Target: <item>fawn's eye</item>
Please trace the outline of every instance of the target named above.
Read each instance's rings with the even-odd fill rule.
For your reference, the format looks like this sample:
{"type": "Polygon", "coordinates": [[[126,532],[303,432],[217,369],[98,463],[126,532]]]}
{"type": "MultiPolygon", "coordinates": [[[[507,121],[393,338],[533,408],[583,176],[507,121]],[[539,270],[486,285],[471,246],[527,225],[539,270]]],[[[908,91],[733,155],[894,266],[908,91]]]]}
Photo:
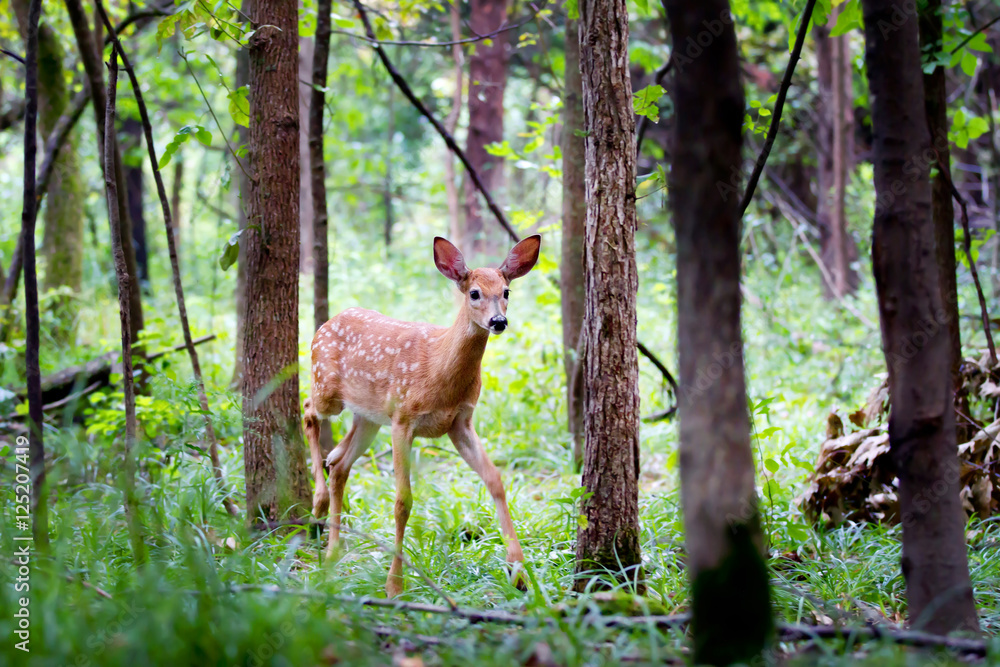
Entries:
{"type": "Polygon", "coordinates": [[[504,289],[503,293],[503,297],[504,299],[508,299],[509,297],[509,289],[504,289]]]}
{"type": "Polygon", "coordinates": [[[480,297],[480,293],[479,291],[474,289],[470,291],[469,295],[472,300],[478,300],[480,297]]]}

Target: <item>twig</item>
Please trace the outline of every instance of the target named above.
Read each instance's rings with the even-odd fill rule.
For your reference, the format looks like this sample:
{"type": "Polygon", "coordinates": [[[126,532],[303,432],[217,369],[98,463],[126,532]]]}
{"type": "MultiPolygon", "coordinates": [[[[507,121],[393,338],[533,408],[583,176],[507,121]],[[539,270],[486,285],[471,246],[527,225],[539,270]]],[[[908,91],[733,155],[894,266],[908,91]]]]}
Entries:
{"type": "Polygon", "coordinates": [[[992,335],[990,321],[987,306],[975,261],[971,253],[971,234],[966,202],[956,187],[951,177],[950,170],[943,165],[940,156],[938,156],[937,167],[940,173],[945,176],[953,197],[960,205],[963,230],[963,245],[969,265],[970,270],[976,289],[979,302],[982,322],[992,365],[997,365],[997,354],[992,335]]]}
{"type": "MultiPolygon", "coordinates": [[[[636,156],[640,154],[643,141],[650,122],[649,116],[642,116],[636,130],[636,156]]],[[[659,85],[667,73],[672,69],[674,61],[672,55],[671,58],[655,72],[654,79],[654,84],[659,85]]]]}
{"type": "Polygon", "coordinates": [[[359,0],[353,0],[355,7],[358,11],[372,45],[395,84],[421,115],[427,119],[443,139],[448,147],[460,160],[468,172],[470,179],[483,196],[489,209],[494,215],[499,223],[514,241],[520,241],[519,237],[482,182],[479,175],[466,156],[454,139],[413,92],[406,81],[391,62],[380,42],[377,40],[366,10],[359,0]]]}
{"type": "MultiPolygon", "coordinates": [[[[131,63],[123,49],[120,41],[115,35],[114,42],[130,80],[142,123],[152,171],[162,209],[175,293],[183,334],[199,396],[200,408],[205,421],[205,435],[208,442],[214,477],[224,492],[226,491],[219,458],[217,440],[214,430],[197,352],[193,342],[184,297],[169,202],[158,164],[150,120],[140,86],[131,63]]],[[[115,34],[101,0],[95,0],[96,8],[109,32],[115,34]]],[[[226,510],[232,516],[238,516],[238,510],[228,494],[224,493],[223,502],[226,510]]]]}
{"type": "Polygon", "coordinates": [[[482,41],[513,30],[519,29],[534,20],[544,7],[545,3],[536,8],[533,14],[519,23],[507,25],[489,33],[473,37],[441,42],[432,42],[408,40],[396,41],[379,41],[370,34],[367,36],[358,34],[350,31],[334,29],[330,32],[350,36],[362,40],[374,45],[433,47],[452,47],[482,41]]]}
{"type": "Polygon", "coordinates": [[[978,35],[993,25],[1000,21],[1000,16],[999,16],[981,26],[968,36],[954,48],[948,54],[953,54],[962,48],[978,35]]]}
{"type": "Polygon", "coordinates": [[[637,347],[639,352],[651,362],[660,372],[671,387],[675,398],[673,406],[665,410],[642,417],[642,421],[652,422],[665,420],[674,415],[678,409],[679,397],[677,382],[666,367],[642,342],[637,340],[637,347]]]}
{"type": "Polygon", "coordinates": [[[0,52],[8,56],[23,65],[27,64],[26,63],[25,59],[17,54],[6,49],[0,48],[0,52]]]}
{"type": "Polygon", "coordinates": [[[66,580],[72,583],[74,582],[79,583],[85,588],[92,590],[100,596],[109,600],[114,599],[111,595],[102,589],[87,582],[76,578],[71,575],[67,574],[65,576],[66,580]]]}
{"type": "Polygon", "coordinates": [[[897,644],[926,648],[946,648],[968,655],[985,656],[987,649],[986,641],[976,639],[954,638],[917,631],[870,626],[861,627],[812,626],[799,624],[778,624],[777,629],[781,641],[795,641],[809,639],[853,638],[857,640],[872,640],[885,639],[897,644]]]}
{"type": "Polygon", "coordinates": [[[43,412],[49,412],[60,408],[95,391],[104,384],[101,382],[95,382],[78,392],[69,395],[61,399],[43,407],[43,412]]]}
{"type": "Polygon", "coordinates": [[[808,0],[804,10],[794,46],[789,58],[783,78],[780,85],[771,122],[768,131],[764,146],[758,156],[746,188],[740,207],[740,216],[744,214],[751,201],[762,171],[766,163],[780,127],[780,120],[787,92],[791,84],[791,79],[800,56],[816,0],[808,0]]]}
{"type": "Polygon", "coordinates": [[[257,182],[246,170],[236,154],[211,105],[187,58],[187,54],[182,51],[178,50],[177,53],[184,61],[188,71],[198,88],[201,95],[223,138],[230,153],[246,177],[253,182],[257,182]]]}
{"type": "Polygon", "coordinates": [[[340,531],[367,539],[376,545],[379,549],[388,554],[399,558],[408,567],[417,573],[424,582],[447,603],[451,611],[456,611],[458,607],[454,600],[450,597],[436,584],[430,578],[423,570],[413,565],[403,554],[401,549],[397,550],[384,543],[372,535],[357,531],[345,526],[341,526],[340,531]]]}

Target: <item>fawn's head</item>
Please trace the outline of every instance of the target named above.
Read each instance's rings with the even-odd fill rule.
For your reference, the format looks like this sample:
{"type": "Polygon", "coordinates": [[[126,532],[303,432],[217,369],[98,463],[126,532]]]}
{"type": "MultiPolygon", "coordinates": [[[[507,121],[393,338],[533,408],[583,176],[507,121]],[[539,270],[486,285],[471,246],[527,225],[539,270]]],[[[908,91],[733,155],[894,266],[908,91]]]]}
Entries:
{"type": "Polygon", "coordinates": [[[462,252],[449,241],[441,237],[434,237],[434,258],[436,266],[442,274],[456,283],[463,296],[463,306],[471,322],[483,329],[495,334],[503,332],[508,325],[506,314],[509,296],[509,285],[511,281],[528,273],[538,260],[541,239],[540,235],[533,235],[516,244],[498,269],[489,268],[467,269],[462,252]]]}

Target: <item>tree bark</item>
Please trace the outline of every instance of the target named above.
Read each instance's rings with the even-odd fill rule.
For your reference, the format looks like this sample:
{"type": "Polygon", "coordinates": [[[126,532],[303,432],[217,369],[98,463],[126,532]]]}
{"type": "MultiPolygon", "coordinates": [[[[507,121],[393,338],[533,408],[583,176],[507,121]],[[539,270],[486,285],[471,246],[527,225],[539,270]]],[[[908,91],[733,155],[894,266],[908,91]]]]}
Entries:
{"type": "Polygon", "coordinates": [[[967,561],[957,455],[951,381],[951,348],[939,278],[928,166],[923,156],[931,151],[925,111],[917,17],[907,13],[902,18],[894,0],[862,0],[874,131],[873,161],[876,198],[872,251],[891,401],[889,432],[891,457],[898,477],[903,529],[902,570],[906,580],[910,623],[917,628],[942,635],[956,629],[979,631],[967,561]]]}
{"type": "Polygon", "coordinates": [[[845,209],[846,189],[853,158],[853,89],[848,35],[829,37],[829,29],[842,8],[838,7],[834,11],[829,25],[814,27],[818,65],[818,79],[820,94],[818,145],[818,177],[819,193],[817,209],[817,216],[821,229],[821,254],[824,264],[828,269],[834,285],[828,286],[824,280],[824,293],[830,300],[856,291],[860,279],[850,265],[858,256],[858,250],[848,230],[845,209]]]}
{"type": "MultiPolygon", "coordinates": [[[[448,151],[445,157],[445,175],[446,195],[449,212],[449,237],[452,243],[461,248],[464,247],[463,230],[461,220],[458,186],[456,182],[455,159],[451,151],[448,151]]],[[[452,107],[444,122],[445,130],[453,136],[458,125],[463,100],[464,58],[461,44],[452,45],[452,57],[454,62],[455,88],[452,99],[452,107]]],[[[460,23],[461,19],[459,3],[453,2],[449,13],[452,40],[457,43],[461,38],[460,23]]]]}
{"type": "Polygon", "coordinates": [[[680,372],[679,402],[681,487],[692,601],[693,662],[709,664],[753,663],[769,639],[773,626],[769,601],[768,574],[763,558],[745,381],[740,316],[739,194],[721,189],[741,167],[743,96],[734,26],[719,19],[730,15],[727,0],[665,0],[674,45],[693,43],[708,25],[718,26],[717,35],[698,57],[678,59],[675,65],[675,158],[670,177],[670,198],[677,238],[678,333],[680,372]]]}
{"type": "MultiPolygon", "coordinates": [[[[40,329],[34,234],[37,215],[37,202],[35,188],[35,168],[37,149],[37,121],[38,113],[40,49],[39,38],[39,23],[41,11],[41,0],[31,0],[23,25],[26,45],[25,72],[24,166],[21,234],[24,256],[26,331],[25,356],[29,420],[28,451],[31,488],[32,534],[37,547],[44,550],[48,548],[48,509],[46,500],[43,428],[43,410],[40,368],[40,329]]],[[[18,439],[18,454],[22,453],[22,440],[18,439]]]]}
{"type": "MultiPolygon", "coordinates": [[[[953,198],[947,175],[938,171],[931,181],[931,202],[939,283],[943,308],[946,314],[951,358],[950,372],[953,391],[958,392],[962,385],[961,372],[962,353],[957,291],[953,198]]],[[[948,138],[947,96],[945,70],[941,65],[931,72],[923,74],[924,102],[932,148],[941,164],[950,168],[950,154],[948,138]]],[[[943,33],[941,0],[928,0],[920,14],[919,26],[921,49],[935,55],[941,51],[943,33]]],[[[958,431],[965,434],[956,441],[967,442],[973,435],[959,425],[958,431]]]]}
{"type": "MultiPolygon", "coordinates": [[[[179,251],[181,243],[181,204],[183,188],[184,170],[184,160],[181,148],[174,154],[171,161],[173,165],[173,172],[171,188],[171,196],[170,203],[172,214],[171,228],[170,232],[173,237],[175,246],[179,251]]],[[[241,178],[245,178],[241,170],[237,170],[241,178]]]]}
{"type": "Polygon", "coordinates": [[[104,173],[112,251],[118,284],[118,294],[122,348],[122,368],[125,422],[125,432],[123,452],[124,462],[123,470],[124,512],[130,535],[134,558],[139,565],[146,562],[146,552],[135,490],[135,473],[134,448],[136,437],[136,404],[133,373],[132,354],[130,285],[134,282],[126,262],[124,248],[126,238],[118,219],[120,199],[117,192],[118,181],[116,177],[115,162],[121,158],[117,155],[115,136],[115,113],[118,69],[117,62],[117,50],[112,49],[109,65],[109,78],[106,98],[104,173]]]}
{"type": "MultiPolygon", "coordinates": [[[[132,227],[132,241],[136,252],[137,278],[147,292],[150,287],[150,281],[145,218],[143,208],[143,170],[141,161],[134,165],[124,165],[124,171],[128,209],[132,227]]],[[[121,130],[129,139],[129,145],[141,146],[142,141],[142,125],[136,118],[128,118],[123,121],[121,130]]]]}
{"type": "MultiPolygon", "coordinates": [[[[490,39],[490,45],[479,41],[469,59],[468,128],[466,155],[487,189],[495,193],[502,182],[502,159],[490,155],[485,148],[488,144],[503,141],[504,94],[507,74],[508,52],[508,38],[505,32],[490,39]]],[[[489,252],[488,232],[483,220],[482,209],[475,186],[467,176],[465,182],[465,238],[467,247],[476,253],[489,252]]],[[[507,0],[470,0],[470,29],[480,35],[493,32],[503,25],[507,17],[507,0]]]]}
{"type": "MultiPolygon", "coordinates": [[[[585,314],[583,327],[586,349],[583,356],[585,453],[582,480],[589,494],[582,504],[584,519],[578,531],[576,553],[578,574],[611,571],[621,580],[634,581],[643,590],[638,523],[639,423],[638,367],[636,347],[636,297],[638,284],[634,235],[636,230],[635,191],[636,168],[634,136],[635,126],[628,61],[628,12],[626,0],[583,0],[579,3],[580,19],[579,35],[584,116],[586,172],[585,314]]],[[[575,584],[580,591],[587,586],[589,577],[579,576],[575,584]]]]}
{"type": "MultiPolygon", "coordinates": [[[[312,230],[312,247],[314,287],[313,307],[314,329],[318,330],[330,318],[329,307],[329,268],[328,213],[326,197],[325,165],[323,123],[331,31],[331,0],[319,0],[317,8],[317,27],[313,52],[311,97],[309,108],[309,161],[311,180],[312,230]]],[[[323,420],[320,425],[320,447],[325,454],[334,447],[331,420],[323,420]]]]}
{"type": "Polygon", "coordinates": [[[300,515],[310,502],[301,430],[298,382],[298,318],[299,202],[298,12],[296,0],[257,0],[251,15],[259,28],[249,41],[250,131],[251,184],[248,219],[261,228],[245,231],[247,275],[246,280],[243,396],[244,448],[248,521],[283,519],[287,514],[300,515]]]}
{"type": "Polygon", "coordinates": [[[583,464],[583,383],[580,377],[581,350],[579,345],[584,313],[584,239],[586,231],[587,206],[585,193],[586,161],[583,133],[584,120],[580,63],[579,24],[577,20],[567,18],[565,44],[565,84],[561,135],[563,183],[562,210],[562,252],[560,270],[564,369],[566,375],[568,426],[573,442],[573,456],[577,468],[583,464]]]}
{"type": "Polygon", "coordinates": [[[313,216],[312,174],[310,168],[311,155],[309,120],[311,116],[312,88],[307,82],[311,80],[314,66],[313,40],[309,38],[300,38],[298,56],[299,106],[299,117],[304,122],[300,122],[299,141],[301,170],[300,175],[300,217],[299,221],[301,233],[300,246],[300,271],[305,274],[313,272],[314,223],[313,216]]]}
{"type": "MultiPolygon", "coordinates": [[[[235,349],[233,373],[230,383],[231,388],[242,388],[244,368],[246,294],[246,262],[247,232],[243,232],[240,239],[237,266],[236,286],[234,295],[236,316],[235,349]]],[[[247,219],[250,204],[251,190],[251,182],[244,170],[237,168],[238,196],[237,206],[238,212],[238,230],[245,230],[248,224],[247,219]]],[[[249,84],[249,56],[247,48],[240,48],[236,53],[236,79],[235,84],[237,89],[249,84]]],[[[250,140],[249,128],[236,126],[239,145],[248,145],[250,140]]],[[[253,0],[242,0],[241,11],[248,16],[253,15],[253,0]]]]}
{"type": "MultiPolygon", "coordinates": [[[[80,0],[64,0],[76,39],[81,58],[86,74],[95,112],[99,153],[102,157],[101,164],[102,170],[107,166],[104,160],[105,118],[107,99],[98,47],[86,13],[80,0]]],[[[121,230],[121,237],[129,241],[133,238],[129,219],[122,159],[116,135],[112,132],[113,143],[115,190],[118,201],[118,220],[121,230]]],[[[131,340],[136,340],[143,327],[143,316],[140,287],[137,280],[132,280],[129,284],[131,340]]],[[[123,245],[124,258],[129,275],[134,277],[137,271],[135,249],[132,243],[128,242],[123,245]]]]}
{"type": "MultiPolygon", "coordinates": [[[[83,218],[80,214],[83,204],[84,195],[78,155],[74,140],[70,136],[56,157],[48,187],[50,196],[45,204],[43,254],[45,261],[45,273],[42,286],[44,291],[66,288],[77,294],[82,287],[83,241],[83,218]]],[[[43,138],[50,136],[59,120],[69,107],[70,98],[64,65],[65,54],[59,37],[47,23],[38,28],[38,128],[43,138]]],[[[66,343],[72,338],[78,307],[78,300],[68,295],[51,300],[49,308],[58,323],[56,330],[49,333],[59,341],[66,343]]],[[[26,38],[29,4],[28,0],[16,0],[13,4],[22,37],[26,38]]]]}

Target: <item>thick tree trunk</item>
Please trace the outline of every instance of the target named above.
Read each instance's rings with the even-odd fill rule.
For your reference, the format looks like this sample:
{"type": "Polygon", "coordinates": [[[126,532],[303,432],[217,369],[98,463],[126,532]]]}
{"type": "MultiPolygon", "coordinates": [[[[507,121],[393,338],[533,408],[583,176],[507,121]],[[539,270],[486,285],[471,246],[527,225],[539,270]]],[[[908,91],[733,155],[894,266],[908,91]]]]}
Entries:
{"type": "MultiPolygon", "coordinates": [[[[628,61],[628,12],[626,0],[582,0],[579,5],[584,122],[587,134],[585,142],[586,176],[585,309],[583,332],[586,347],[583,357],[585,454],[582,481],[590,495],[582,504],[583,522],[578,532],[576,552],[578,574],[611,571],[622,579],[642,583],[638,516],[639,426],[638,365],[636,346],[636,297],[638,284],[634,235],[636,230],[635,191],[636,169],[634,136],[635,126],[628,61]]],[[[577,589],[587,587],[588,577],[577,578],[577,589]]]]}
{"type": "MultiPolygon", "coordinates": [[[[82,62],[85,70],[95,112],[99,151],[102,158],[101,167],[105,168],[104,156],[106,95],[103,76],[103,65],[100,60],[98,47],[86,13],[80,0],[64,0],[76,39],[82,62]]],[[[122,238],[128,240],[132,239],[131,224],[129,219],[122,159],[116,136],[112,133],[115,139],[112,149],[115,160],[114,176],[116,183],[115,189],[118,203],[118,219],[122,238]]],[[[143,314],[139,281],[132,279],[130,283],[130,314],[131,340],[135,341],[143,327],[143,314]]],[[[137,271],[135,249],[131,242],[125,242],[123,248],[125,265],[130,276],[135,276],[137,271]]]]}
{"type": "Polygon", "coordinates": [[[565,45],[565,84],[561,135],[563,183],[562,212],[562,254],[560,268],[564,369],[566,373],[568,425],[573,442],[573,457],[578,467],[582,465],[584,440],[583,425],[583,383],[580,377],[581,350],[579,345],[584,313],[584,240],[586,229],[587,206],[585,194],[586,162],[583,129],[584,122],[578,21],[567,18],[565,45]]]}
{"type": "MultiPolygon", "coordinates": [[[[182,218],[181,207],[184,173],[184,160],[181,148],[173,156],[171,162],[173,166],[173,173],[171,187],[171,196],[170,203],[172,214],[171,233],[174,239],[175,247],[179,253],[182,239],[181,230],[181,222],[182,218]]],[[[236,169],[241,178],[245,179],[245,175],[242,174],[242,170],[236,169]]]]}
{"type": "Polygon", "coordinates": [[[312,95],[312,88],[307,82],[311,80],[314,64],[312,38],[300,38],[298,55],[299,109],[300,126],[299,137],[300,161],[300,190],[299,194],[300,208],[300,271],[305,274],[311,273],[313,269],[314,224],[313,217],[312,175],[310,168],[309,123],[312,95]]]}
{"type": "MultiPolygon", "coordinates": [[[[74,140],[71,136],[66,140],[55,162],[48,188],[49,196],[45,204],[43,255],[45,259],[44,291],[68,287],[74,293],[79,292],[82,284],[83,236],[83,217],[81,213],[84,196],[79,160],[74,140]]],[[[43,141],[49,137],[61,116],[67,111],[70,100],[64,65],[65,53],[58,36],[48,24],[38,27],[38,67],[39,76],[38,125],[43,141]]],[[[57,330],[50,333],[64,343],[71,339],[79,303],[73,296],[65,296],[51,301],[50,309],[59,324],[57,330]]],[[[22,37],[26,36],[29,0],[15,0],[14,7],[22,37]]]]}
{"type": "MultiPolygon", "coordinates": [[[[507,75],[508,51],[508,37],[505,33],[492,37],[489,45],[480,41],[469,59],[469,76],[468,107],[469,123],[466,154],[472,166],[478,173],[485,187],[494,194],[502,182],[502,158],[491,156],[486,149],[487,144],[503,141],[504,106],[503,101],[507,75]]],[[[475,185],[465,176],[465,246],[477,253],[488,252],[490,244],[486,242],[490,235],[483,221],[482,208],[475,185]]],[[[507,0],[470,0],[470,28],[476,34],[488,34],[500,28],[507,20],[507,0]]]]}
{"type": "Polygon", "coordinates": [[[928,167],[922,156],[930,152],[916,15],[901,15],[893,0],[863,0],[867,63],[874,131],[873,163],[877,199],[873,235],[873,267],[878,295],[884,352],[888,368],[891,405],[889,432],[891,453],[898,477],[903,529],[902,570],[907,582],[908,614],[913,626],[942,635],[955,629],[979,630],[968,568],[964,535],[965,519],[961,506],[951,380],[951,346],[939,279],[928,167]]]}
{"type": "MultiPolygon", "coordinates": [[[[815,27],[820,97],[818,142],[819,188],[817,215],[821,228],[822,258],[832,279],[833,285],[824,284],[824,294],[830,299],[856,291],[859,282],[857,274],[849,265],[858,258],[858,250],[847,228],[845,207],[848,179],[853,159],[853,88],[848,35],[830,38],[829,25],[815,27]]],[[[831,23],[839,12],[839,8],[834,11],[831,23]]]]}
{"type": "Polygon", "coordinates": [[[250,183],[249,220],[259,221],[261,228],[245,231],[247,275],[246,281],[243,396],[244,424],[244,449],[248,521],[273,520],[299,514],[310,505],[309,490],[300,425],[300,409],[298,383],[298,324],[299,200],[298,13],[296,0],[258,0],[251,15],[259,28],[249,42],[250,128],[250,161],[255,180],[250,183]]]}
{"type": "Polygon", "coordinates": [[[719,190],[741,166],[743,95],[734,26],[719,19],[730,15],[727,0],[665,0],[674,44],[693,43],[708,25],[717,26],[717,36],[697,58],[681,58],[675,65],[675,161],[671,172],[670,197],[677,237],[677,279],[679,323],[681,488],[692,595],[694,662],[720,665],[754,660],[768,640],[772,628],[767,569],[763,560],[744,371],[740,316],[739,197],[719,190]]]}
{"type": "MultiPolygon", "coordinates": [[[[143,209],[143,168],[141,161],[137,164],[132,166],[126,165],[124,168],[128,209],[132,227],[132,240],[135,248],[138,279],[144,290],[148,291],[150,287],[150,280],[145,219],[143,209]]],[[[129,139],[128,144],[138,146],[142,141],[142,125],[137,119],[129,118],[123,121],[121,130],[129,139]]]]}
{"type": "MultiPolygon", "coordinates": [[[[953,200],[948,176],[938,170],[931,182],[931,201],[939,284],[941,293],[942,305],[946,312],[951,360],[950,372],[953,391],[958,391],[962,384],[960,368],[962,359],[960,324],[958,308],[953,200]]],[[[940,164],[950,169],[950,155],[948,137],[947,98],[945,70],[941,65],[931,72],[923,74],[925,108],[932,147],[940,164]]],[[[941,51],[943,30],[941,11],[943,6],[941,0],[929,0],[920,15],[919,25],[921,49],[936,54],[941,51]]],[[[964,428],[958,428],[963,434],[957,442],[965,442],[973,436],[964,428]]]]}

